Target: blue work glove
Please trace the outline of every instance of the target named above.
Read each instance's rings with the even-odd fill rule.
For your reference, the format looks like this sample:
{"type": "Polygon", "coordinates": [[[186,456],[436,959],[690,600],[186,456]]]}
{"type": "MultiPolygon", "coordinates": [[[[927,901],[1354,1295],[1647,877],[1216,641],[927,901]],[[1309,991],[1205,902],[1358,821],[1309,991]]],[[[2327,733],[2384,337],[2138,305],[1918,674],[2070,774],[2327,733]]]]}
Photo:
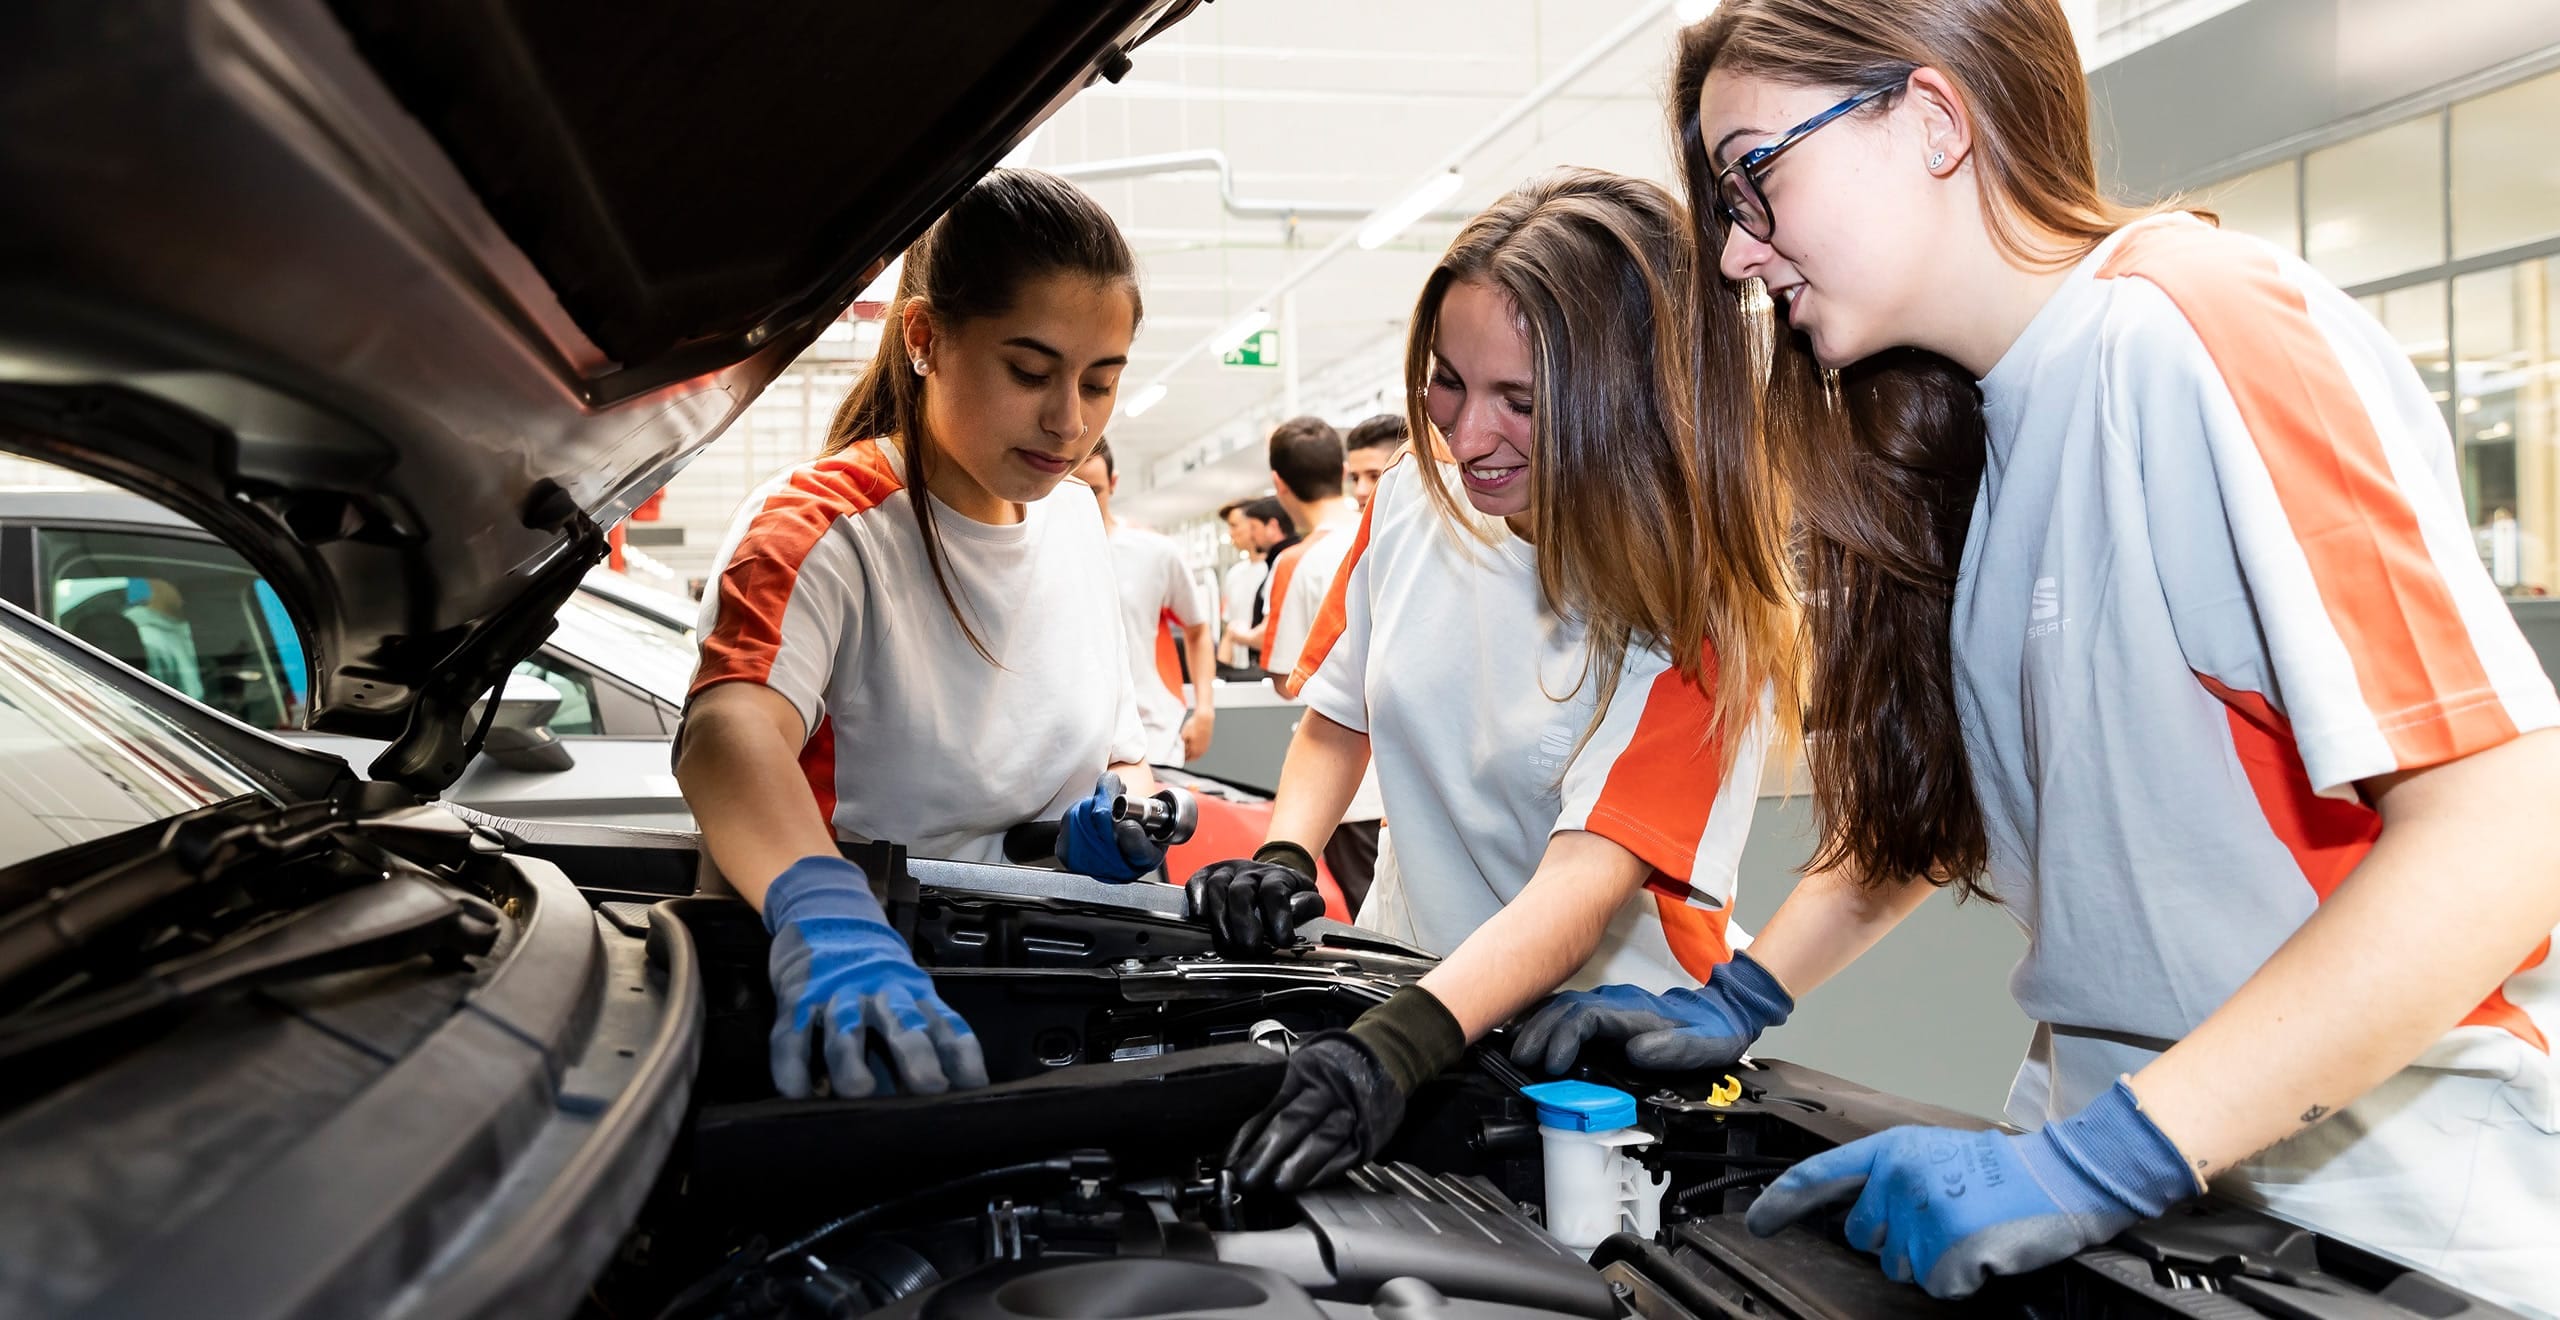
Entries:
{"type": "Polygon", "coordinates": [[[1774,976],[1743,951],[1714,969],[1704,987],[1656,994],[1631,985],[1616,984],[1589,991],[1565,991],[1550,998],[1513,1035],[1510,1053],[1514,1062],[1559,1076],[1571,1068],[1583,1045],[1594,1038],[1623,1041],[1628,1062],[1639,1068],[1658,1071],[1692,1071],[1733,1064],[1765,1030],[1786,1022],[1795,1004],[1774,976]]]}
{"type": "Polygon", "coordinates": [[[1884,1273],[1946,1299],[1970,1297],[1988,1277],[2034,1270],[2101,1243],[2202,1190],[2182,1153],[2141,1110],[2128,1084],[2122,1081],[2079,1113],[2024,1135],[1911,1126],[1894,1128],[1807,1159],[1776,1180],[1752,1205],[1745,1221],[1753,1233],[1766,1237],[1816,1209],[1854,1199],[1844,1229],[1850,1245],[1881,1256],[1884,1273]]]}
{"type": "Polygon", "coordinates": [[[1067,869],[1099,880],[1122,882],[1139,879],[1162,867],[1163,851],[1136,819],[1114,820],[1114,808],[1126,792],[1118,774],[1106,771],[1097,781],[1093,794],[1069,808],[1061,818],[1057,857],[1067,869]]]}
{"type": "Polygon", "coordinates": [[[768,967],[778,1006],[770,1041],[770,1065],[775,1086],[785,1096],[802,1099],[814,1093],[809,1060],[813,1032],[820,1032],[832,1094],[850,1098],[898,1092],[932,1094],[984,1086],[987,1080],[980,1043],[969,1026],[944,1003],[873,895],[861,868],[839,856],[809,856],[795,863],[774,880],[765,897],[764,918],[771,937],[768,967]],[[883,1067],[866,1058],[866,1043],[887,1061],[883,1067]]]}

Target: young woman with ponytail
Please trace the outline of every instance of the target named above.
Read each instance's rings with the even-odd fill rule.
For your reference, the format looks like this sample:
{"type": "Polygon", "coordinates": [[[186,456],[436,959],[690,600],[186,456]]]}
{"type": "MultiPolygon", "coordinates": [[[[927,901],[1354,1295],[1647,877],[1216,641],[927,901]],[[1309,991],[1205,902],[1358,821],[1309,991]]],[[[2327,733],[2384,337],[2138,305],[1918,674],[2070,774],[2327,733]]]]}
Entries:
{"type": "Polygon", "coordinates": [[[2004,904],[2031,941],[2011,986],[2038,1026],[2008,1110],[2027,1135],[1899,1128],[1803,1162],[1759,1199],[1750,1223],[1764,1233],[1827,1204],[1848,1204],[1847,1234],[1890,1272],[1950,1298],[2077,1251],[2208,1187],[2516,1304],[2560,1309],[2560,976],[2546,959],[2560,911],[2560,861],[2541,819],[2560,787],[2560,704],[2473,551],[2442,414],[2390,335],[2299,259],[2184,212],[2119,208],[2099,192],[2079,58],[2058,0],[1730,0],[1682,35],[1671,106],[1692,206],[1714,259],[1700,264],[1700,387],[1748,413],[1795,496],[1810,645],[1807,740],[1825,834],[1810,878],[1761,930],[1750,975],[1638,1004],[1603,992],[1557,999],[1522,1031],[1523,1053],[1557,1067],[1591,1036],[1625,1038],[1631,1057],[1720,1064],[1944,885],[2004,904]]]}
{"type": "Polygon", "coordinates": [[[1141,312],[1132,255],[1107,213],[1068,183],[1040,172],[1002,170],[975,184],[907,254],[883,346],[836,416],[824,454],[771,480],[746,501],[705,604],[700,662],[678,747],[677,773],[712,858],[772,931],[772,1075],[784,1095],[808,1096],[822,1076],[839,1096],[984,1085],[983,1058],[970,1028],[940,1000],[838,842],[890,838],[934,856],[1000,861],[1003,831],[1028,819],[1063,816],[1060,861],[1098,879],[1131,880],[1160,866],[1161,856],[1133,822],[1112,823],[1111,799],[1153,788],[1122,636],[1113,562],[1095,499],[1082,485],[1059,486],[1102,438],[1141,312]]]}

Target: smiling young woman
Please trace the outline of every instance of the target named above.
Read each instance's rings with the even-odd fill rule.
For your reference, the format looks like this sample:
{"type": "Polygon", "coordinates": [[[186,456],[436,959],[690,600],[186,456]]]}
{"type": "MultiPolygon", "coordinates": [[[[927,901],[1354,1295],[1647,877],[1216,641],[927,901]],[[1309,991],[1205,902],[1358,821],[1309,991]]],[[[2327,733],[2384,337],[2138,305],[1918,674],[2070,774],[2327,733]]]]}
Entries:
{"type": "Polygon", "coordinates": [[[1234,945],[1286,940],[1293,896],[1312,890],[1306,841],[1332,828],[1373,756],[1390,828],[1359,923],[1446,956],[1420,984],[1296,1053],[1279,1099],[1238,1140],[1245,1181],[1303,1187],[1377,1151],[1394,1132],[1406,1094],[1478,1037],[1560,984],[1623,980],[1663,988],[1695,981],[1728,957],[1735,874],[1773,724],[1784,727],[1793,637],[1776,489],[1749,446],[1699,442],[1687,350],[1693,248],[1678,204],[1656,184],[1599,171],[1566,169],[1523,185],[1468,223],[1419,296],[1408,351],[1413,451],[1384,474],[1294,673],[1309,705],[1282,772],[1268,842],[1255,858],[1207,867],[1191,881],[1196,903],[1234,945]]]}
{"type": "MultiPolygon", "coordinates": [[[[1850,1200],[1849,1239],[1944,1297],[2053,1261],[2211,1187],[2505,1299],[2560,1310],[2560,979],[2546,959],[2560,907],[2560,860],[2539,823],[2560,784],[2560,703],[2472,548],[2443,417],[2392,336],[2299,259],[2189,214],[2116,207],[2099,192],[2076,46],[2056,0],[1731,0],[1682,35],[1670,109],[1709,261],[1700,267],[1702,380],[1723,411],[1757,412],[1756,436],[1791,479],[1802,530],[1811,646],[1809,758],[1825,830],[1817,870],[1762,929],[1751,955],[1799,996],[1839,971],[1943,883],[1987,891],[2020,917],[2031,943],[2012,985],[2039,1028],[2008,1108],[2026,1135],[1900,1128],[1801,1163],[1754,1206],[1756,1231],[1850,1200]],[[1772,343],[1744,299],[1757,280],[1784,315],[1772,343]]],[[[1604,992],[1542,1010],[1548,1028],[1627,1038],[1631,1057],[1691,1042],[1696,1064],[1729,1060],[1761,1027],[1717,973],[1705,988],[1634,1013],[1604,992]]]]}
{"type": "Polygon", "coordinates": [[[837,1095],[984,1084],[975,1036],[939,999],[837,843],[892,838],[925,855],[1000,861],[1003,832],[1025,820],[1063,816],[1060,861],[1097,878],[1126,881],[1157,868],[1162,857],[1132,822],[1112,823],[1112,798],[1151,787],[1108,542],[1095,497],[1066,476],[1101,440],[1140,315],[1133,259],[1111,219],[1090,199],[1055,176],[1007,169],[978,182],[908,253],[888,322],[897,329],[837,414],[825,452],[751,494],[720,557],[725,566],[706,600],[701,661],[678,745],[678,775],[712,858],[773,931],[773,1077],[785,1095],[811,1093],[813,1047],[837,1095]]]}

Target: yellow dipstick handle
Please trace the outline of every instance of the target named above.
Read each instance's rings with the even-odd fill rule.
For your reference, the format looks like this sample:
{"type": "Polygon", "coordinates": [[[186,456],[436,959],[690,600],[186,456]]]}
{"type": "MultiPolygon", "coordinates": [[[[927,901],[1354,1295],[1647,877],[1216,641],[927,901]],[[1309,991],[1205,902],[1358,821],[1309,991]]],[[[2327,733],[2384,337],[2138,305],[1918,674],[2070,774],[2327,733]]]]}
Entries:
{"type": "Polygon", "coordinates": [[[1743,1087],[1737,1078],[1728,1073],[1722,1082],[1711,1088],[1707,1103],[1715,1107],[1728,1107],[1741,1097],[1743,1087]]]}

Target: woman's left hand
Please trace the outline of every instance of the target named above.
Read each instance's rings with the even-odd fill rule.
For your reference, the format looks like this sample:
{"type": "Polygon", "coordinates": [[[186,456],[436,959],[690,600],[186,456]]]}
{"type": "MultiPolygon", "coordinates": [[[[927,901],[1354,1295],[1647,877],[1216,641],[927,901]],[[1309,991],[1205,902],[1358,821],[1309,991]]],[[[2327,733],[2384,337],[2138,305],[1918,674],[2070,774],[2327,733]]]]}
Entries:
{"type": "Polygon", "coordinates": [[[1910,1126],[1891,1129],[1802,1161],[1775,1182],[1752,1206],[1745,1221],[1753,1234],[1768,1236],[1819,1208],[1854,1200],[1844,1228],[1851,1246],[1880,1255],[1885,1274],[1946,1299],[1968,1298],[1990,1277],[2040,1268],[2098,1244],[2201,1190],[2182,1153],[2141,1110],[2129,1085],[2121,1081],[2079,1113],[2023,1135],[1910,1126]]]}
{"type": "Polygon", "coordinates": [[[1136,819],[1115,819],[1115,808],[1126,792],[1120,775],[1106,771],[1097,781],[1093,793],[1067,810],[1061,819],[1056,856],[1067,869],[1102,881],[1125,882],[1142,878],[1163,866],[1163,850],[1136,819]]]}

